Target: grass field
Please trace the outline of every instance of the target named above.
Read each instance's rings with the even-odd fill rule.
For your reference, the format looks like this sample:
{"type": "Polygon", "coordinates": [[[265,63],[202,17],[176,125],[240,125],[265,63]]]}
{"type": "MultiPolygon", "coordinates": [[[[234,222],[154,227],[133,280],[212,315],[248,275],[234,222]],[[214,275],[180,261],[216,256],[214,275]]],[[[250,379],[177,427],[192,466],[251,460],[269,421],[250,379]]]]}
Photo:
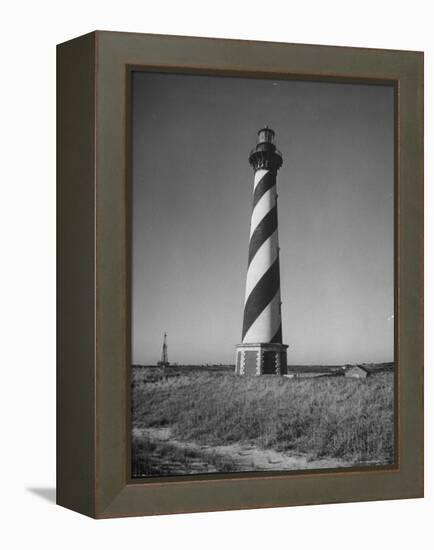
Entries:
{"type": "Polygon", "coordinates": [[[190,471],[236,471],[236,463],[228,457],[207,453],[205,460],[197,445],[212,446],[243,444],[294,455],[306,455],[310,461],[323,458],[343,460],[351,464],[369,463],[386,464],[393,462],[393,372],[380,372],[361,381],[343,377],[329,377],[313,379],[290,379],[283,377],[239,377],[225,371],[219,372],[203,372],[191,370],[186,374],[162,377],[159,369],[133,368],[132,388],[133,442],[133,470],[142,475],[170,474],[170,464],[176,464],[175,473],[190,473],[189,462],[197,464],[190,471]],[[136,435],[151,429],[156,430],[170,428],[171,439],[164,443],[157,443],[136,435]],[[184,447],[178,442],[195,442],[196,448],[184,447]],[[170,440],[178,441],[176,446],[170,440]]]}

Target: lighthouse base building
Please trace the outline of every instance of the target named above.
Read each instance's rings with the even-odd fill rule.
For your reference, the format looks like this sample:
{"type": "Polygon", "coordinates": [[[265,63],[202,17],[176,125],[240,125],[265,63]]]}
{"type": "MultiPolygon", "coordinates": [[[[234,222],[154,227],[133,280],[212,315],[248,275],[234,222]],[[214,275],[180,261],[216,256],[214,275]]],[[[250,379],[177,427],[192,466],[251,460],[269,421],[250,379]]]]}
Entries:
{"type": "Polygon", "coordinates": [[[236,363],[235,372],[239,375],[283,375],[287,373],[287,356],[286,351],[288,346],[281,344],[266,343],[262,344],[241,344],[236,347],[236,363]]]}
{"type": "Polygon", "coordinates": [[[236,346],[236,361],[235,372],[239,375],[282,375],[287,373],[287,345],[282,343],[280,279],[276,179],[277,173],[283,162],[281,153],[277,150],[274,141],[274,131],[267,127],[258,132],[258,143],[249,155],[249,161],[254,170],[253,203],[250,228],[250,234],[242,335],[242,343],[236,346]]]}

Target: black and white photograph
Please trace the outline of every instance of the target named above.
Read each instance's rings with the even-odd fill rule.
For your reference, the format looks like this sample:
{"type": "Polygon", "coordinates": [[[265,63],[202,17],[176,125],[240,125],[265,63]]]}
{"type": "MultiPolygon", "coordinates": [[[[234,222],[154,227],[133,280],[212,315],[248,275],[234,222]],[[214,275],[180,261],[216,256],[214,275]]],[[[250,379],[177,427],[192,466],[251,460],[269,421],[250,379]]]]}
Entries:
{"type": "Polygon", "coordinates": [[[2,549],[113,550],[144,545],[151,550],[261,550],[284,544],[305,550],[400,550],[434,548],[434,369],[434,291],[434,116],[434,39],[431,3],[419,0],[410,3],[264,0],[204,2],[193,0],[62,2],[26,1],[3,4],[2,217],[2,444],[2,549]]]}
{"type": "Polygon", "coordinates": [[[130,389],[131,421],[131,478],[141,478],[251,472],[292,472],[393,467],[396,463],[394,252],[395,150],[395,90],[393,85],[154,72],[137,69],[131,72],[130,138],[130,164],[131,252],[130,256],[131,312],[130,389]]]}

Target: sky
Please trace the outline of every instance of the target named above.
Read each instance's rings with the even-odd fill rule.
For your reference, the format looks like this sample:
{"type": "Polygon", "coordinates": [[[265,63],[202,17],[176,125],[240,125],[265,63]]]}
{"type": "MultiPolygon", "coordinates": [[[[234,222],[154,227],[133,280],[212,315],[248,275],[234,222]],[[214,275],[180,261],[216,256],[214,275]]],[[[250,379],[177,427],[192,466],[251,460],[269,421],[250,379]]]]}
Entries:
{"type": "Polygon", "coordinates": [[[256,145],[257,131],[267,124],[276,131],[276,145],[283,155],[283,165],[277,176],[283,343],[288,345],[288,364],[338,364],[393,361],[393,264],[394,122],[393,89],[387,86],[155,73],[135,71],[132,80],[132,362],[138,364],[154,364],[160,359],[163,335],[167,331],[169,360],[180,364],[233,363],[241,336],[254,172],[248,162],[249,151],[256,145]]]}

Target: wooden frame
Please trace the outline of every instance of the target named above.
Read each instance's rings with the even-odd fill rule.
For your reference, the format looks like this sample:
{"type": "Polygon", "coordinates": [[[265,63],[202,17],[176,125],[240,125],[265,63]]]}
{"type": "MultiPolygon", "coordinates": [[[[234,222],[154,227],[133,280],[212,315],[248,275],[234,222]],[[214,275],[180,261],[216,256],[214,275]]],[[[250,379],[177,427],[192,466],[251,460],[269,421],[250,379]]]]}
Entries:
{"type": "Polygon", "coordinates": [[[250,508],[423,497],[423,54],[418,52],[379,50],[105,32],[94,32],[58,46],[58,309],[57,504],[96,518],[250,508]],[[395,341],[398,370],[395,396],[398,412],[396,427],[399,443],[398,467],[343,471],[273,474],[237,474],[150,480],[142,483],[129,481],[127,442],[129,338],[128,277],[129,250],[127,132],[129,90],[126,77],[133,66],[178,72],[343,81],[392,84],[395,88],[396,121],[395,146],[395,341]]]}

